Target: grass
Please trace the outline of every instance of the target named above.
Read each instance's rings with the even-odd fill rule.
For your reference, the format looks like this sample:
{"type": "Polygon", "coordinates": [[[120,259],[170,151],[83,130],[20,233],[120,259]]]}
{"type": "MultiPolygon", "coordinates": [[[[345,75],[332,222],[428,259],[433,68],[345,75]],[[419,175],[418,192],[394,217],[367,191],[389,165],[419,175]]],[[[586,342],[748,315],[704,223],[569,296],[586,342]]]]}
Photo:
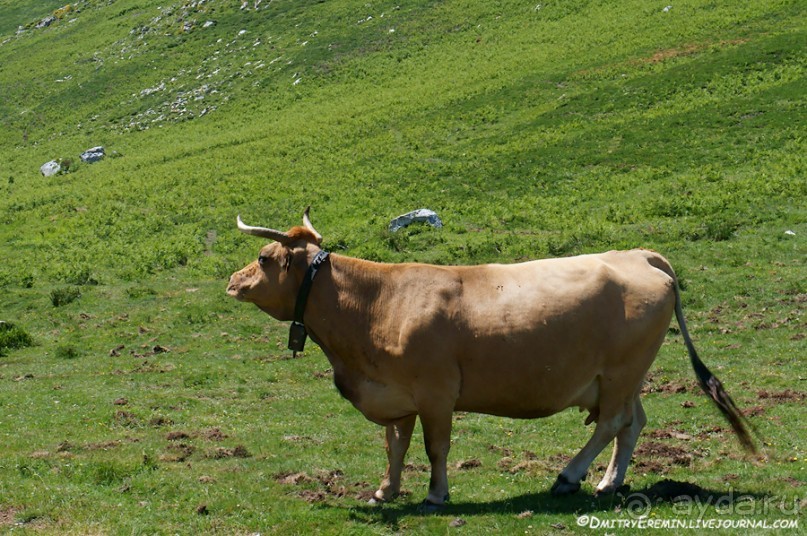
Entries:
{"type": "Polygon", "coordinates": [[[643,2],[427,2],[275,1],[245,10],[230,2],[81,1],[44,30],[32,26],[65,4],[0,0],[0,254],[0,319],[15,329],[0,335],[0,530],[54,533],[309,533],[470,532],[591,533],[576,521],[583,514],[606,520],[652,519],[804,520],[806,436],[802,430],[805,272],[804,10],[798,2],[675,3],[671,9],[643,2]],[[372,260],[453,263],[505,262],[640,246],[662,251],[681,277],[686,314],[699,351],[761,434],[764,457],[746,458],[720,418],[696,389],[681,339],[672,332],[650,374],[644,402],[650,420],[627,478],[635,494],[596,499],[591,494],[607,452],[578,496],[557,499],[547,493],[558,471],[589,437],[580,415],[570,411],[539,421],[520,421],[468,414],[456,416],[450,460],[451,505],[439,516],[423,516],[416,510],[429,482],[420,434],[413,440],[400,501],[377,509],[364,504],[385,466],[381,431],[339,398],[320,350],[310,342],[304,359],[289,359],[286,327],[223,295],[228,275],[252,259],[262,243],[235,231],[235,214],[256,225],[290,227],[307,204],[329,250],[372,260]],[[446,225],[440,230],[420,225],[389,234],[389,219],[421,206],[436,210],[446,225]],[[694,503],[672,502],[659,485],[665,479],[697,485],[694,503]],[[68,173],[45,179],[38,167],[53,158],[72,161],[68,173]],[[79,162],[80,152],[104,144],[108,157],[93,165],[79,162]],[[629,510],[644,495],[654,500],[649,512],[629,510]],[[695,507],[730,495],[729,507],[695,507]]]}

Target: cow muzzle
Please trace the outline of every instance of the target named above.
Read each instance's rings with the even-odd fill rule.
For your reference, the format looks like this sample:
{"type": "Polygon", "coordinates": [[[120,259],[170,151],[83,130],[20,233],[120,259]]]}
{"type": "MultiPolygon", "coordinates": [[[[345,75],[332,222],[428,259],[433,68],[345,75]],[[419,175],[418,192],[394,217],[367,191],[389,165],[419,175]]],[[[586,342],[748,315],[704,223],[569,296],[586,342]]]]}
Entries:
{"type": "Polygon", "coordinates": [[[250,287],[247,278],[245,278],[241,272],[236,272],[230,278],[226,292],[230,296],[239,301],[246,301],[246,294],[250,287]]]}

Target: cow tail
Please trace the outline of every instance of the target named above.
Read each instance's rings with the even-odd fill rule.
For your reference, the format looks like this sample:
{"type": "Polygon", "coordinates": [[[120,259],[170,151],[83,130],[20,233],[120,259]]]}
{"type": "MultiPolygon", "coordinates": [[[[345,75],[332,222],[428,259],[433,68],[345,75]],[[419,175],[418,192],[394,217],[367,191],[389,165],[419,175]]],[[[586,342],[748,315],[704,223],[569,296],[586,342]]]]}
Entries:
{"type": "Polygon", "coordinates": [[[756,453],[757,449],[747,428],[753,428],[728,394],[720,381],[705,365],[698,355],[687,328],[684,318],[678,286],[676,281],[675,288],[675,314],[694,370],[701,388],[712,400],[730,424],[746,451],[756,453]]]}

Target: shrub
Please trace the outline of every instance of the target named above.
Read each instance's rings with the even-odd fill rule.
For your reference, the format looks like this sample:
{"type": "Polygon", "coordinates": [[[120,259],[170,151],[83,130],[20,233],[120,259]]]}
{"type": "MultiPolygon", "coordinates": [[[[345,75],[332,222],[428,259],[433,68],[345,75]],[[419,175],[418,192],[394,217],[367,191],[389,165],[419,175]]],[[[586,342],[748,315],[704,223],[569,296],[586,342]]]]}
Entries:
{"type": "Polygon", "coordinates": [[[71,303],[80,297],[81,293],[79,289],[75,287],[66,287],[62,288],[56,289],[51,292],[50,297],[52,303],[54,307],[59,307],[71,303]]]}
{"type": "Polygon", "coordinates": [[[62,359],[74,359],[80,356],[79,351],[75,347],[67,345],[61,345],[56,348],[55,353],[55,357],[62,359]]]}
{"type": "Polygon", "coordinates": [[[0,356],[5,355],[5,349],[16,349],[31,346],[33,342],[32,336],[22,329],[9,322],[0,321],[0,356]]]}

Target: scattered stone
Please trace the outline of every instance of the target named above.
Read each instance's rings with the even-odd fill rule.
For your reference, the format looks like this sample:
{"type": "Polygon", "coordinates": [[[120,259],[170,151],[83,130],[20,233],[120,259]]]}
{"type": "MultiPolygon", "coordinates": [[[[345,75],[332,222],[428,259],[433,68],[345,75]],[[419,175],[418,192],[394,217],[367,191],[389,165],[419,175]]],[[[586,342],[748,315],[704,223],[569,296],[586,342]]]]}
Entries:
{"type": "Polygon", "coordinates": [[[215,478],[205,475],[201,475],[198,480],[200,483],[207,484],[214,483],[216,482],[215,478]]]}
{"type": "Polygon", "coordinates": [[[44,164],[40,167],[40,171],[42,175],[46,177],[50,177],[58,174],[61,170],[61,166],[58,161],[53,160],[44,164]]]}
{"type": "Polygon", "coordinates": [[[529,510],[526,510],[515,516],[519,519],[524,519],[529,518],[533,516],[533,511],[529,510]]]}
{"type": "Polygon", "coordinates": [[[45,28],[49,26],[54,22],[57,20],[55,16],[51,15],[49,15],[36,24],[34,28],[39,29],[45,28]]]}
{"type": "Polygon", "coordinates": [[[449,525],[451,527],[461,527],[467,524],[467,523],[464,519],[460,518],[456,518],[450,522],[449,525]]]}
{"type": "Polygon", "coordinates": [[[201,515],[208,515],[209,513],[208,508],[206,504],[201,504],[197,506],[195,510],[196,514],[201,515]]]}
{"type": "Polygon", "coordinates": [[[125,398],[125,397],[122,397],[115,399],[113,403],[115,405],[128,405],[128,399],[125,398]]]}
{"type": "Polygon", "coordinates": [[[80,155],[82,162],[87,163],[94,163],[99,161],[104,158],[105,154],[105,150],[103,146],[98,146],[89,149],[84,152],[80,155]]]}

